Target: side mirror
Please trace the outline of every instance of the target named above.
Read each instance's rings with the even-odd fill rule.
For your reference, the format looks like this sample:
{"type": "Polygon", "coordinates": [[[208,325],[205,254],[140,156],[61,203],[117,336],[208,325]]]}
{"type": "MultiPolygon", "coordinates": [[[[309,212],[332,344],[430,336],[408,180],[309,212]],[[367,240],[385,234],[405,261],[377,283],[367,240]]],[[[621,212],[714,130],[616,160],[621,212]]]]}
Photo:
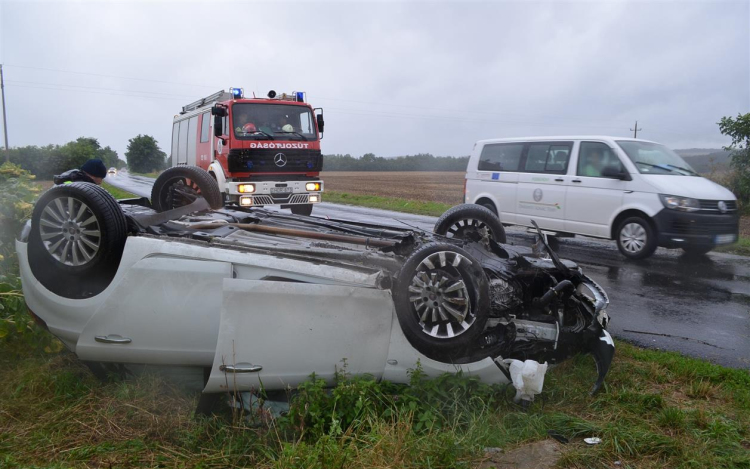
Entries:
{"type": "Polygon", "coordinates": [[[630,175],[621,168],[614,166],[606,166],[602,171],[602,177],[623,180],[631,180],[630,175]]]}
{"type": "Polygon", "coordinates": [[[211,108],[211,114],[215,116],[224,117],[227,115],[227,107],[223,106],[216,105],[211,108]]]}
{"type": "Polygon", "coordinates": [[[214,115],[214,133],[215,137],[221,137],[223,134],[223,117],[219,115],[214,115]]]}
{"type": "Polygon", "coordinates": [[[316,115],[318,131],[321,133],[324,132],[324,119],[322,114],[318,114],[316,115]]]}

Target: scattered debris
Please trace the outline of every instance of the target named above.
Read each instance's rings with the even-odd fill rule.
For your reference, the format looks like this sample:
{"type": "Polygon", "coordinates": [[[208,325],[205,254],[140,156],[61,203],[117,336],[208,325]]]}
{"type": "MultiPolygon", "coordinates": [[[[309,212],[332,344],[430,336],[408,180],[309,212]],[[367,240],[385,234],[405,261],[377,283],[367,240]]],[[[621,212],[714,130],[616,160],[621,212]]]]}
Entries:
{"type": "Polygon", "coordinates": [[[542,392],[545,374],[548,366],[547,363],[541,364],[536,361],[532,360],[521,361],[512,359],[507,359],[503,361],[509,365],[511,378],[513,385],[517,391],[513,402],[524,402],[524,407],[528,406],[529,403],[534,401],[534,396],[542,392]]]}
{"type": "Polygon", "coordinates": [[[565,436],[554,430],[548,430],[547,435],[559,442],[563,444],[567,444],[569,441],[569,439],[565,437],[565,436]]]}
{"type": "Polygon", "coordinates": [[[595,445],[600,444],[602,440],[600,438],[596,437],[592,437],[588,438],[584,438],[584,442],[588,444],[589,445],[595,445]]]}

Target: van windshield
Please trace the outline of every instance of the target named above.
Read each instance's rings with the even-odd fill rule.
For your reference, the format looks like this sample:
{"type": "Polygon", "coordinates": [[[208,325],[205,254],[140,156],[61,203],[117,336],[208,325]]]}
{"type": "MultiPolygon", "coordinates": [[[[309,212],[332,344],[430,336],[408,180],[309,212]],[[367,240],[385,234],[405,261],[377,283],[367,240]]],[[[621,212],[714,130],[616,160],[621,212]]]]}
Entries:
{"type": "Polygon", "coordinates": [[[248,103],[237,103],[232,106],[232,125],[235,137],[239,139],[260,140],[305,140],[317,140],[316,129],[311,110],[304,106],[295,105],[248,103]]]}
{"type": "Polygon", "coordinates": [[[680,156],[670,149],[663,145],[649,142],[629,141],[617,141],[617,143],[625,152],[629,158],[635,165],[640,173],[645,174],[673,175],[678,176],[697,176],[698,174],[680,156]]]}

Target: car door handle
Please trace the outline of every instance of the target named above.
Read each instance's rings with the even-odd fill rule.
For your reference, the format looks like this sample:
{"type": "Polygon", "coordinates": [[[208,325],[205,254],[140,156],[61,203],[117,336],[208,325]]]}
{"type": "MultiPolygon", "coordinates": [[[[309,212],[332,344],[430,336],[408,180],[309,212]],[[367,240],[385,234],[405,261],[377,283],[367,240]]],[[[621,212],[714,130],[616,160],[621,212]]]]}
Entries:
{"type": "Polygon", "coordinates": [[[119,344],[127,344],[133,341],[129,338],[123,337],[119,335],[113,334],[105,336],[95,336],[95,341],[102,343],[119,344]]]}
{"type": "Polygon", "coordinates": [[[577,180],[572,180],[573,183],[581,183],[582,181],[583,180],[579,180],[575,179],[577,180]]]}
{"type": "Polygon", "coordinates": [[[235,373],[247,373],[258,372],[262,370],[262,366],[245,363],[242,363],[234,365],[222,365],[219,367],[220,371],[235,373]]]}
{"type": "Polygon", "coordinates": [[[555,181],[558,182],[564,182],[564,179],[562,178],[556,178],[555,181]]]}

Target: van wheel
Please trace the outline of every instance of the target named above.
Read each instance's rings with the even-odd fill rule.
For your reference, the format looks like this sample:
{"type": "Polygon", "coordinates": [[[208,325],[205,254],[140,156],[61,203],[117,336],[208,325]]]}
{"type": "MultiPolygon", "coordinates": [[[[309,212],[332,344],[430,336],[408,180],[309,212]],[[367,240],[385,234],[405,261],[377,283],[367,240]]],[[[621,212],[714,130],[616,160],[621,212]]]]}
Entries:
{"type": "Polygon", "coordinates": [[[399,273],[393,290],[394,302],[398,319],[405,336],[418,351],[433,359],[444,361],[459,357],[476,342],[483,332],[489,316],[489,290],[487,278],[480,263],[463,250],[452,245],[443,243],[430,243],[417,250],[407,259],[399,273]]]}
{"type": "Polygon", "coordinates": [[[209,173],[201,168],[193,166],[176,166],[168,169],[161,173],[154,183],[151,194],[151,203],[156,211],[161,212],[190,204],[200,197],[204,197],[212,209],[219,209],[223,207],[223,197],[216,181],[209,173]]]}
{"type": "Polygon", "coordinates": [[[616,237],[618,248],[625,257],[632,259],[643,259],[652,255],[657,248],[655,232],[647,221],[641,217],[636,216],[627,218],[621,222],[618,228],[616,237]]]}
{"type": "Polygon", "coordinates": [[[303,204],[301,205],[291,205],[290,207],[292,214],[299,215],[310,216],[312,212],[313,208],[313,204],[303,204]]]}
{"type": "Polygon", "coordinates": [[[505,231],[498,217],[488,208],[475,204],[462,204],[451,208],[444,213],[438,220],[433,230],[436,234],[443,235],[449,238],[454,238],[458,239],[465,238],[478,238],[482,236],[485,230],[496,243],[506,243],[506,236],[505,231]]]}
{"type": "Polygon", "coordinates": [[[91,297],[103,291],[114,277],[122,255],[127,235],[127,224],[126,219],[117,201],[103,188],[91,183],[78,182],[54,187],[45,192],[36,203],[32,214],[28,248],[29,264],[35,278],[46,288],[57,295],[77,299],[91,297]]]}

